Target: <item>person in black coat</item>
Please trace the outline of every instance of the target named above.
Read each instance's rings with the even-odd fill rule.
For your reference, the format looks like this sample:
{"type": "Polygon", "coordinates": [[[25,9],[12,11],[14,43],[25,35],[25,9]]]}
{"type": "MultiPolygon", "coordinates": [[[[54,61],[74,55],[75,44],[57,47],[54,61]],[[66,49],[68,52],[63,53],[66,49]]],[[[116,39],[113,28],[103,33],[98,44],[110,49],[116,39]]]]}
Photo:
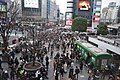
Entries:
{"type": "Polygon", "coordinates": [[[80,71],[82,74],[83,66],[83,62],[81,60],[80,65],[80,71]]]}
{"type": "Polygon", "coordinates": [[[78,75],[80,71],[78,67],[76,65],[75,73],[77,77],[78,80],[78,75]]]}
{"type": "Polygon", "coordinates": [[[45,59],[47,63],[48,61],[49,63],[49,57],[47,55],[45,59]]]}
{"type": "Polygon", "coordinates": [[[69,73],[69,78],[72,79],[73,77],[74,70],[73,67],[71,67],[69,73]]]}
{"type": "Polygon", "coordinates": [[[15,66],[17,67],[19,64],[19,62],[16,56],[15,61],[15,66]]]}
{"type": "Polygon", "coordinates": [[[58,76],[59,78],[59,73],[57,69],[56,68],[55,75],[55,80],[59,80],[59,79],[58,76]]]}
{"type": "Polygon", "coordinates": [[[64,71],[64,68],[63,67],[60,69],[60,73],[63,78],[64,71]]]}
{"type": "Polygon", "coordinates": [[[8,71],[4,71],[2,75],[3,80],[8,80],[9,76],[8,71]]]}

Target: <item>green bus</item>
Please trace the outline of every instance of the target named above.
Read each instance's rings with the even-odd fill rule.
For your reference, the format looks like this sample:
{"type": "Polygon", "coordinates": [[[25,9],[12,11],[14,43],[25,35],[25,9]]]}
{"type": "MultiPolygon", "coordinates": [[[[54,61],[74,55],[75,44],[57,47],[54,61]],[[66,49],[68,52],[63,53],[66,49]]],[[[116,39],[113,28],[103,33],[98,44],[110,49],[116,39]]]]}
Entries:
{"type": "Polygon", "coordinates": [[[100,49],[95,46],[94,46],[91,44],[87,42],[83,42],[77,41],[73,44],[76,46],[75,49],[78,53],[81,53],[81,56],[82,60],[88,61],[86,62],[90,64],[94,66],[92,67],[97,67],[95,68],[102,70],[103,69],[110,64],[112,56],[111,54],[107,53],[100,49]]]}

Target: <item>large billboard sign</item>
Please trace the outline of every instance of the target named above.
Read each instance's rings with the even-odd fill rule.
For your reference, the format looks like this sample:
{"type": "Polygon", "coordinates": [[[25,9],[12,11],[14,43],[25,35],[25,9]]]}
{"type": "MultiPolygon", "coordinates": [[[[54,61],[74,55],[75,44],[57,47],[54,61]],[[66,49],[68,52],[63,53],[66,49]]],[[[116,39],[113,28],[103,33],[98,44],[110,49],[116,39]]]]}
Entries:
{"type": "Polygon", "coordinates": [[[94,4],[93,19],[93,22],[95,22],[99,23],[100,22],[101,10],[101,6],[102,2],[100,1],[96,1],[94,4]]]}
{"type": "Polygon", "coordinates": [[[101,17],[100,19],[101,14],[101,10],[102,0],[95,0],[94,3],[93,9],[92,22],[92,28],[93,32],[95,32],[96,34],[97,30],[97,25],[99,25],[100,21],[101,17]]]}
{"type": "Polygon", "coordinates": [[[78,5],[78,10],[86,11],[90,10],[91,7],[90,2],[89,0],[79,0],[78,5]]]}
{"type": "Polygon", "coordinates": [[[24,7],[27,8],[39,8],[39,1],[37,0],[24,0],[24,7]]]}

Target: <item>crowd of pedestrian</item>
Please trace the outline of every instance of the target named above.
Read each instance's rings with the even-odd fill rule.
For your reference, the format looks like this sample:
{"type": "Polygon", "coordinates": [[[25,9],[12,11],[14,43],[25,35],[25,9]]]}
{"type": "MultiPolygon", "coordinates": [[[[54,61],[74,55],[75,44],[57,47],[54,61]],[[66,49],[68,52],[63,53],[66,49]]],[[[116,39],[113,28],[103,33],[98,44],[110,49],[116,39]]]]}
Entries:
{"type": "MultiPolygon", "coordinates": [[[[19,45],[20,49],[20,53],[18,53],[18,54],[22,54],[19,56],[21,57],[15,56],[17,53],[16,53],[14,49],[10,49],[12,50],[6,53],[10,55],[9,56],[8,62],[7,60],[9,70],[4,70],[1,65],[2,61],[0,58],[0,74],[1,78],[0,80],[9,80],[7,79],[14,80],[43,80],[47,79],[50,80],[49,76],[48,75],[49,70],[51,69],[50,65],[54,66],[53,67],[53,75],[55,80],[59,80],[59,79],[63,80],[64,77],[67,73],[68,75],[67,79],[68,78],[71,80],[79,80],[79,73],[80,75],[83,71],[84,67],[88,67],[85,69],[90,68],[88,69],[88,73],[89,75],[88,80],[92,80],[92,72],[93,66],[92,66],[87,63],[87,61],[82,60],[82,58],[80,52],[77,52],[75,48],[77,47],[74,45],[74,41],[78,39],[78,36],[74,34],[61,34],[62,30],[53,29],[51,32],[42,32],[38,34],[38,40],[34,41],[32,42],[34,43],[30,43],[30,41],[21,41],[21,44],[19,45]],[[27,63],[33,61],[33,60],[36,61],[40,62],[42,65],[40,69],[36,71],[32,72],[28,72],[24,70],[23,66],[27,63]],[[47,47],[46,45],[47,43],[47,47]],[[50,62],[51,61],[53,62],[50,62]]],[[[6,54],[5,50],[4,52],[3,50],[3,54],[6,54]]]]}

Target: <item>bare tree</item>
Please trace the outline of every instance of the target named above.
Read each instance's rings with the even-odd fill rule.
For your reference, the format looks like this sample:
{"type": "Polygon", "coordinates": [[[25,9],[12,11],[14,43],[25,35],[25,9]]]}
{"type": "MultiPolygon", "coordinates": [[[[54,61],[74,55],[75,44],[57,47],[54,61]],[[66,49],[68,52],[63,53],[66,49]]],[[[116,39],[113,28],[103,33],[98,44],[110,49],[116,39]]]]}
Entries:
{"type": "Polygon", "coordinates": [[[0,34],[3,40],[3,44],[4,50],[7,50],[8,44],[9,46],[8,42],[10,35],[17,25],[16,20],[17,15],[18,16],[20,10],[19,9],[18,2],[11,2],[13,3],[9,5],[11,6],[7,9],[5,18],[3,18],[1,23],[0,26],[0,34]],[[8,14],[11,16],[6,15],[8,14]]]}

